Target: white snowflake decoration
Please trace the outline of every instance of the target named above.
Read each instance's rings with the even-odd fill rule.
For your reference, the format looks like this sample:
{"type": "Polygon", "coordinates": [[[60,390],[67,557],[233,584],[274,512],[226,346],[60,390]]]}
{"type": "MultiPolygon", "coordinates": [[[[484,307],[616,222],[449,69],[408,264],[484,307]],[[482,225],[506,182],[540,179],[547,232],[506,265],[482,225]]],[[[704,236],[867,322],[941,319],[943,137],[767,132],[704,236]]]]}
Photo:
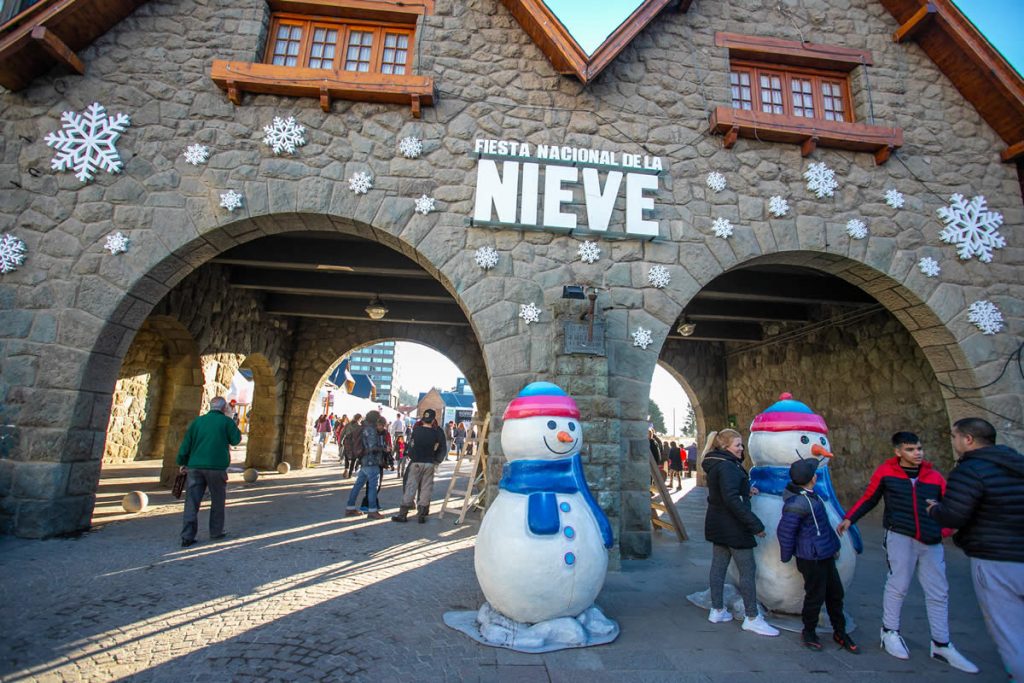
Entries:
{"type": "Polygon", "coordinates": [[[229,190],[229,191],[220,195],[221,199],[220,206],[233,212],[234,211],[242,206],[243,196],[233,190],[229,190]]]}
{"type": "Polygon", "coordinates": [[[938,261],[931,257],[922,257],[918,263],[918,267],[921,273],[922,273],[928,277],[935,277],[939,275],[941,269],[938,261]]]}
{"type": "Polygon", "coordinates": [[[778,195],[770,197],[769,204],[769,212],[776,217],[784,217],[788,212],[790,207],[786,199],[778,195]]]}
{"type": "Polygon", "coordinates": [[[713,222],[712,229],[716,236],[725,239],[730,238],[733,234],[733,226],[729,220],[725,218],[719,217],[713,222]]]}
{"type": "Polygon", "coordinates": [[[707,186],[715,192],[721,192],[726,188],[727,182],[725,176],[719,172],[713,171],[707,175],[706,182],[707,186]]]}
{"type": "Polygon", "coordinates": [[[589,241],[584,241],[579,247],[577,253],[581,260],[586,263],[591,264],[600,259],[601,250],[597,243],[589,241]]]}
{"type": "Polygon", "coordinates": [[[184,156],[187,162],[195,166],[205,163],[209,157],[209,151],[208,147],[200,144],[195,144],[187,146],[184,156]]]}
{"type": "Polygon", "coordinates": [[[815,193],[818,198],[828,197],[832,197],[835,191],[838,187],[834,171],[830,169],[822,162],[811,163],[802,176],[807,180],[807,189],[815,193]]]}
{"type": "Polygon", "coordinates": [[[421,140],[414,136],[409,136],[402,139],[399,144],[399,149],[403,156],[410,159],[418,158],[422,153],[423,146],[421,140]]]}
{"type": "Polygon", "coordinates": [[[121,171],[122,163],[114,143],[131,123],[129,117],[122,113],[108,118],[105,108],[98,103],[92,103],[82,115],[67,110],[62,114],[63,130],[49,133],[45,138],[47,145],[55,148],[58,152],[51,161],[51,168],[60,171],[73,168],[78,179],[84,183],[92,180],[98,168],[113,174],[121,171]]]}
{"type": "Polygon", "coordinates": [[[670,273],[666,267],[661,265],[656,265],[651,267],[648,273],[648,280],[650,285],[656,288],[664,288],[670,283],[671,279],[670,273]]]}
{"type": "Polygon", "coordinates": [[[541,311],[533,302],[520,306],[519,317],[523,319],[528,325],[539,321],[541,311]]]}
{"type": "Polygon", "coordinates": [[[415,200],[415,211],[424,215],[426,215],[435,210],[435,199],[424,194],[419,198],[415,200]]]}
{"type": "Polygon", "coordinates": [[[26,250],[24,242],[20,239],[8,233],[3,235],[0,239],[0,273],[10,273],[17,269],[17,267],[23,264],[26,254],[26,250]]]}
{"type": "Polygon", "coordinates": [[[633,340],[633,345],[646,350],[649,345],[653,343],[651,331],[639,326],[632,334],[633,340]]]}
{"type": "Polygon", "coordinates": [[[126,252],[130,239],[120,231],[118,232],[107,236],[104,247],[107,250],[113,255],[126,252]]]}
{"type": "Polygon", "coordinates": [[[1003,318],[999,309],[992,303],[985,300],[977,301],[970,305],[968,319],[980,329],[984,334],[989,335],[995,334],[1003,329],[1003,318]]]}
{"type": "Polygon", "coordinates": [[[992,260],[992,249],[1002,249],[1007,243],[997,230],[1003,222],[1002,213],[986,211],[986,199],[982,196],[976,196],[967,202],[963,196],[957,193],[950,196],[950,206],[937,209],[939,216],[946,224],[939,236],[946,243],[957,245],[957,251],[960,259],[966,260],[976,255],[981,262],[988,263],[992,260]]]}
{"type": "Polygon", "coordinates": [[[474,256],[475,263],[482,269],[487,270],[496,266],[499,261],[499,253],[492,247],[488,246],[484,246],[477,249],[474,256]]]}
{"type": "Polygon", "coordinates": [[[863,220],[854,218],[849,220],[846,225],[846,232],[851,238],[859,240],[867,237],[869,232],[867,226],[863,220]]]}
{"type": "Polygon", "coordinates": [[[885,202],[891,207],[895,209],[902,209],[905,203],[904,195],[896,189],[888,189],[885,193],[885,202]]]}
{"type": "Polygon", "coordinates": [[[306,141],[303,135],[305,127],[296,123],[294,116],[283,119],[279,117],[274,117],[272,125],[264,126],[264,134],[263,143],[271,147],[275,154],[287,153],[293,154],[297,147],[304,145],[306,141]]]}
{"type": "Polygon", "coordinates": [[[356,172],[349,180],[349,186],[351,190],[357,194],[366,194],[373,186],[373,180],[372,176],[365,172],[356,172]]]}

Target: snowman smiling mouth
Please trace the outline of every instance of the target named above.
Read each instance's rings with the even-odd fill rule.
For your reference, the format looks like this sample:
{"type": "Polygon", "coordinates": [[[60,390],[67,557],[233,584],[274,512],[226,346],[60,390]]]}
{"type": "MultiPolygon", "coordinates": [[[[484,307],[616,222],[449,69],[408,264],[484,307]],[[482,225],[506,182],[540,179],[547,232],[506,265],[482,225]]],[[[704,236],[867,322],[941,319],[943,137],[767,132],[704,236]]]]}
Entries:
{"type": "Polygon", "coordinates": [[[548,450],[553,453],[558,455],[562,455],[567,454],[573,450],[576,443],[576,439],[571,439],[570,446],[567,450],[563,451],[558,451],[552,448],[548,442],[546,437],[547,436],[543,437],[543,441],[548,450]]]}

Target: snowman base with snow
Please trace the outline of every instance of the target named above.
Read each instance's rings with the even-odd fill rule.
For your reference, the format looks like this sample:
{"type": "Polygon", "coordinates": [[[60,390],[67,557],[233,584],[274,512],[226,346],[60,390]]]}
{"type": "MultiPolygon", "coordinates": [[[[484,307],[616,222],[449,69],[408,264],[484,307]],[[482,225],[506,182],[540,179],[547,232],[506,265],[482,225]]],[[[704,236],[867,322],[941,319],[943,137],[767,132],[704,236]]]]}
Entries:
{"type": "Polygon", "coordinates": [[[590,492],[584,476],[580,456],[582,430],[579,411],[574,400],[553,383],[537,382],[527,385],[509,405],[504,415],[500,442],[507,460],[496,498],[489,505],[476,540],[474,559],[476,575],[487,602],[477,612],[450,612],[444,615],[445,623],[484,644],[527,652],[540,652],[602,644],[615,640],[620,628],[593,604],[604,583],[612,537],[610,524],[590,492]]]}

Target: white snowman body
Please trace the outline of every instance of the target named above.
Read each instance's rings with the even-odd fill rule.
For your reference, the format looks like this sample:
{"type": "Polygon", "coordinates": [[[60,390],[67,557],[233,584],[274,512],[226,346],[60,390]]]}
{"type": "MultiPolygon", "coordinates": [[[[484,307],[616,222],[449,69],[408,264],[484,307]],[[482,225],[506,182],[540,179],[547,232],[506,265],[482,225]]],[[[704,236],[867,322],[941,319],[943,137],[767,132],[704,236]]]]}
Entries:
{"type": "MultiPolygon", "coordinates": [[[[530,531],[528,520],[529,496],[502,488],[488,508],[477,537],[474,557],[476,574],[487,601],[498,611],[516,621],[531,624],[560,617],[575,617],[591,606],[602,588],[607,569],[607,554],[598,522],[582,493],[556,493],[559,527],[557,533],[539,535],[530,531]]],[[[569,459],[578,454],[582,443],[582,428],[578,419],[571,417],[538,415],[504,420],[501,436],[502,449],[508,461],[569,459]]]]}

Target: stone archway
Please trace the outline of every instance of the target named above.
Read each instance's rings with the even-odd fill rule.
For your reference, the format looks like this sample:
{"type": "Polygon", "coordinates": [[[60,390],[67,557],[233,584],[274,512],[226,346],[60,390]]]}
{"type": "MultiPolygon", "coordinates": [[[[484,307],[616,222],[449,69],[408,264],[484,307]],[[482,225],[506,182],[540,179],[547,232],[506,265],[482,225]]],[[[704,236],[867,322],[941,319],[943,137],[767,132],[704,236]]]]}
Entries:
{"type": "Polygon", "coordinates": [[[278,380],[273,371],[267,358],[262,353],[254,353],[247,356],[238,369],[242,370],[247,369],[252,372],[254,384],[252,401],[247,418],[247,438],[245,466],[260,469],[273,469],[280,461],[280,437],[282,426],[283,411],[281,407],[283,401],[284,383],[278,380]]]}

